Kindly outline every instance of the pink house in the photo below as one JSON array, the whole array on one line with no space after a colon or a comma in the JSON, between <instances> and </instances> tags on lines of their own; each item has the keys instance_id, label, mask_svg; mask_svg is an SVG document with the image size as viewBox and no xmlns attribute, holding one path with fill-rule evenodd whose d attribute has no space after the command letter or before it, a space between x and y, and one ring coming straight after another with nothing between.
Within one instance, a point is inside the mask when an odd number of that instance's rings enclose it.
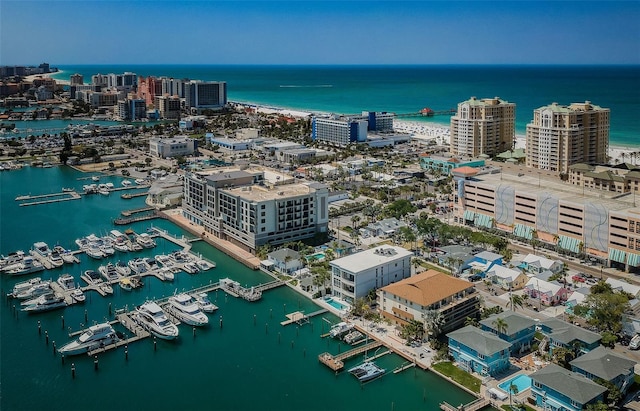
<instances>
[{"instance_id":1,"label":"pink house","mask_svg":"<svg viewBox=\"0 0 640 411\"><path fill-rule=\"evenodd\" d=\"M556 282L550 282L535 278L531 278L525 286L524 291L531 298L536 299L540 298L541 304L548 306L553 306L563 304L567 299L569 291L560 284Z\"/></svg>"}]
</instances>

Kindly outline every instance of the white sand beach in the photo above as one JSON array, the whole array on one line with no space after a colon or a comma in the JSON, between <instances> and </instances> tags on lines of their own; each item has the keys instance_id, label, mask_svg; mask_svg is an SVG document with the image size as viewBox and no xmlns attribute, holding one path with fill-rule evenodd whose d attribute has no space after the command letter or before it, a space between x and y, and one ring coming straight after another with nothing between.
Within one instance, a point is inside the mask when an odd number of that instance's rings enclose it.
<instances>
[{"instance_id":1,"label":"white sand beach","mask_svg":"<svg viewBox=\"0 0 640 411\"><path fill-rule=\"evenodd\" d=\"M43 77L44 78L49 78L55 75L53 74L58 75L64 72L62 71L57 71L59 72L51 73L38 74L26 76L25 75L24 80L28 82L33 82L34 79ZM56 83L62 85L70 85L70 80L66 80L55 78Z\"/></svg>"}]
</instances>

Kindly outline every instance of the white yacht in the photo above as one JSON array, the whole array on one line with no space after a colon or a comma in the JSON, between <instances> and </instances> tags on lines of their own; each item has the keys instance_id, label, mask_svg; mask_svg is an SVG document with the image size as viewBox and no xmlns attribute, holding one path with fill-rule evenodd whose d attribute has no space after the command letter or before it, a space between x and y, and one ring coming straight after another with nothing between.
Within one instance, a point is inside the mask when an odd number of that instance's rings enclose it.
<instances>
[{"instance_id":1,"label":"white yacht","mask_svg":"<svg viewBox=\"0 0 640 411\"><path fill-rule=\"evenodd\" d=\"M329 334L332 338L339 338L343 335L350 331L354 328L354 324L343 322L339 322L331 327Z\"/></svg>"},{"instance_id":2,"label":"white yacht","mask_svg":"<svg viewBox=\"0 0 640 411\"><path fill-rule=\"evenodd\" d=\"M212 264L205 260L203 259L199 259L201 260L197 260L195 263L197 267L200 271L207 271L213 268L215 268L215 263Z\"/></svg>"},{"instance_id":3,"label":"white yacht","mask_svg":"<svg viewBox=\"0 0 640 411\"><path fill-rule=\"evenodd\" d=\"M145 180L143 179L135 179L135 183L138 185L142 185L145 184Z\"/></svg>"},{"instance_id":4,"label":"white yacht","mask_svg":"<svg viewBox=\"0 0 640 411\"><path fill-rule=\"evenodd\" d=\"M86 299L86 297L84 293L80 288L77 288L72 291L70 295L73 300L78 303L84 303Z\"/></svg>"},{"instance_id":5,"label":"white yacht","mask_svg":"<svg viewBox=\"0 0 640 411\"><path fill-rule=\"evenodd\" d=\"M51 262L52 266L56 268L61 266L64 265L64 261L61 256L57 251L52 251L47 259Z\"/></svg>"},{"instance_id":6,"label":"white yacht","mask_svg":"<svg viewBox=\"0 0 640 411\"><path fill-rule=\"evenodd\" d=\"M124 180L121 182L122 186L127 187L131 185L132 184L130 180Z\"/></svg>"},{"instance_id":7,"label":"white yacht","mask_svg":"<svg viewBox=\"0 0 640 411\"><path fill-rule=\"evenodd\" d=\"M348 370L348 372L355 376L359 381L364 382L369 381L385 374L386 370L378 366L372 361L368 361L361 364Z\"/></svg>"},{"instance_id":8,"label":"white yacht","mask_svg":"<svg viewBox=\"0 0 640 411\"><path fill-rule=\"evenodd\" d=\"M48 293L40 296L36 298L22 303L23 306L22 311L29 312L38 312L47 311L55 309L64 307L67 305L63 297L57 296L52 293Z\"/></svg>"},{"instance_id":9,"label":"white yacht","mask_svg":"<svg viewBox=\"0 0 640 411\"><path fill-rule=\"evenodd\" d=\"M140 251L144 248L141 245L136 242L132 241L129 241L129 250L132 251Z\"/></svg>"},{"instance_id":10,"label":"white yacht","mask_svg":"<svg viewBox=\"0 0 640 411\"><path fill-rule=\"evenodd\" d=\"M60 354L68 356L82 354L117 342L120 340L112 326L108 323L102 323L90 327L75 340L59 348L58 351Z\"/></svg>"},{"instance_id":11,"label":"white yacht","mask_svg":"<svg viewBox=\"0 0 640 411\"><path fill-rule=\"evenodd\" d=\"M165 281L173 281L175 277L174 273L172 272L171 268L167 267L163 267L159 269L158 274L164 282Z\"/></svg>"},{"instance_id":12,"label":"white yacht","mask_svg":"<svg viewBox=\"0 0 640 411\"><path fill-rule=\"evenodd\" d=\"M149 271L150 268L149 265L144 259L140 258L136 258L136 259L131 260L128 262L128 266L131 270L132 272L136 274L140 274Z\"/></svg>"},{"instance_id":13,"label":"white yacht","mask_svg":"<svg viewBox=\"0 0 640 411\"><path fill-rule=\"evenodd\" d=\"M35 242L33 246L33 251L38 254L44 257L49 257L52 251L51 250L45 242Z\"/></svg>"},{"instance_id":14,"label":"white yacht","mask_svg":"<svg viewBox=\"0 0 640 411\"><path fill-rule=\"evenodd\" d=\"M107 188L100 188L98 192L99 192L99 194L107 196L111 193L110 192Z\"/></svg>"},{"instance_id":15,"label":"white yacht","mask_svg":"<svg viewBox=\"0 0 640 411\"><path fill-rule=\"evenodd\" d=\"M168 298L167 311L186 324L194 326L203 326L209 323L208 317L204 314L194 298L186 293L182 293Z\"/></svg>"},{"instance_id":16,"label":"white yacht","mask_svg":"<svg viewBox=\"0 0 640 411\"><path fill-rule=\"evenodd\" d=\"M115 268L118 274L122 276L129 276L132 272L128 265L126 263L122 261L118 261L115 266Z\"/></svg>"},{"instance_id":17,"label":"white yacht","mask_svg":"<svg viewBox=\"0 0 640 411\"><path fill-rule=\"evenodd\" d=\"M105 187L108 189L112 189L114 188L114 184L110 182L106 182L108 183L105 183Z\"/></svg>"},{"instance_id":18,"label":"white yacht","mask_svg":"<svg viewBox=\"0 0 640 411\"><path fill-rule=\"evenodd\" d=\"M98 270L103 277L107 282L110 282L114 280L117 280L119 277L118 273L114 264L110 263L109 263L105 266L100 266Z\"/></svg>"},{"instance_id":19,"label":"white yacht","mask_svg":"<svg viewBox=\"0 0 640 411\"><path fill-rule=\"evenodd\" d=\"M17 264L22 262L25 256L25 253L21 250L20 250L10 253L6 256L2 256L0 259L0 266L4 271L4 268L13 265Z\"/></svg>"},{"instance_id":20,"label":"white yacht","mask_svg":"<svg viewBox=\"0 0 640 411\"><path fill-rule=\"evenodd\" d=\"M128 278L123 278L119 280L119 285L121 289L126 291L130 291L134 288L133 287L131 280Z\"/></svg>"},{"instance_id":21,"label":"white yacht","mask_svg":"<svg viewBox=\"0 0 640 411\"><path fill-rule=\"evenodd\" d=\"M37 272L44 270L44 267L41 263L30 256L26 256L22 262L6 268L5 273L15 276L29 274Z\"/></svg>"},{"instance_id":22,"label":"white yacht","mask_svg":"<svg viewBox=\"0 0 640 411\"><path fill-rule=\"evenodd\" d=\"M170 340L178 337L179 331L176 325L171 322L157 303L153 302L146 302L136 309L135 318L140 325L158 338Z\"/></svg>"},{"instance_id":23,"label":"white yacht","mask_svg":"<svg viewBox=\"0 0 640 411\"><path fill-rule=\"evenodd\" d=\"M208 297L208 294L204 292L201 293L199 293L192 295L192 296L203 312L213 312L215 311L219 308L211 302Z\"/></svg>"},{"instance_id":24,"label":"white yacht","mask_svg":"<svg viewBox=\"0 0 640 411\"><path fill-rule=\"evenodd\" d=\"M76 288L75 281L74 277L72 275L68 274L62 274L56 281L59 286L65 291L72 290Z\"/></svg>"},{"instance_id":25,"label":"white yacht","mask_svg":"<svg viewBox=\"0 0 640 411\"><path fill-rule=\"evenodd\" d=\"M85 253L92 258L97 259L101 259L105 257L104 253L98 246L94 245L90 245L85 249Z\"/></svg>"},{"instance_id":26,"label":"white yacht","mask_svg":"<svg viewBox=\"0 0 640 411\"><path fill-rule=\"evenodd\" d=\"M102 280L99 273L93 270L87 270L81 275L81 279L85 281L88 285L98 284L102 282Z\"/></svg>"},{"instance_id":27,"label":"white yacht","mask_svg":"<svg viewBox=\"0 0 640 411\"><path fill-rule=\"evenodd\" d=\"M100 180L100 176L93 176L92 179L94 181L98 181Z\"/></svg>"},{"instance_id":28,"label":"white yacht","mask_svg":"<svg viewBox=\"0 0 640 411\"><path fill-rule=\"evenodd\" d=\"M152 248L156 246L156 244L154 240L146 233L141 233L143 234L139 234L136 238L137 243L141 245L144 248Z\"/></svg>"},{"instance_id":29,"label":"white yacht","mask_svg":"<svg viewBox=\"0 0 640 411\"><path fill-rule=\"evenodd\" d=\"M14 297L20 293L25 291L34 286L41 283L42 281L40 277L36 277L26 281L18 283L15 284L11 293L7 296Z\"/></svg>"},{"instance_id":30,"label":"white yacht","mask_svg":"<svg viewBox=\"0 0 640 411\"><path fill-rule=\"evenodd\" d=\"M196 263L192 262L188 262L183 265L183 270L188 273L191 274L196 274L200 271Z\"/></svg>"}]
</instances>

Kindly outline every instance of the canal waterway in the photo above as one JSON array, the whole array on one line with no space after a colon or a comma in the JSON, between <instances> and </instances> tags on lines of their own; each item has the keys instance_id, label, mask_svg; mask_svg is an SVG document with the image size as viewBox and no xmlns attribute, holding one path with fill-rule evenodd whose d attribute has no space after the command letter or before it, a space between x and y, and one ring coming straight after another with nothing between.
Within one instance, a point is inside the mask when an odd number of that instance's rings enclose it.
<instances>
[{"instance_id":1,"label":"canal waterway","mask_svg":"<svg viewBox=\"0 0 640 411\"><path fill-rule=\"evenodd\" d=\"M171 284L147 276L141 289L127 292L114 287L114 296L103 297L88 291L86 304L40 314L13 313L15 301L3 298L15 283L35 276L1 277L0 342L0 409L5 410L142 410L353 410L435 410L443 400L456 405L471 401L473 397L432 373L413 368L398 374L391 373L405 361L394 354L381 357L376 362L389 371L385 376L362 386L354 377L345 372L336 375L317 360L321 352L337 353L347 349L344 344L320 337L337 318L329 314L314 317L310 324L281 326L285 314L300 310L310 312L318 310L318 306L286 287L266 291L260 301L251 303L214 290L209 296L220 309L211 315L209 327L197 329L195 337L190 327L181 324L178 341L157 341L156 350L150 338L129 345L127 360L122 348L99 355L97 371L92 358L84 356L62 359L53 351L53 341L59 347L70 340L68 333L106 319L113 319L115 309L132 308L148 299L158 298L229 277L249 286L271 281L270 277L247 268L203 242L195 242L192 250L217 263L216 269L194 275L179 273ZM119 194L84 196L79 200L20 208L14 198L20 195L59 192L62 187L82 188L88 175L66 167L41 168L25 167L20 170L0 173L0 253L5 254L20 249L26 251L37 241L75 249L74 239L91 234L104 235L111 229L145 231L153 224L177 235L188 235L169 221L156 220L119 228L111 224L121 210L143 207L144 197L124 201ZM71 273L81 285L80 274L87 269L95 269L102 264L175 251L177 247L161 238L156 248L135 253L116 253L112 258L97 261L80 254L81 264L40 272L36 276L55 279L64 273ZM120 186L121 178L103 176L100 181ZM348 368L363 361L362 355L345 362ZM76 368L75 379L71 372L71 362Z\"/></svg>"}]
</instances>

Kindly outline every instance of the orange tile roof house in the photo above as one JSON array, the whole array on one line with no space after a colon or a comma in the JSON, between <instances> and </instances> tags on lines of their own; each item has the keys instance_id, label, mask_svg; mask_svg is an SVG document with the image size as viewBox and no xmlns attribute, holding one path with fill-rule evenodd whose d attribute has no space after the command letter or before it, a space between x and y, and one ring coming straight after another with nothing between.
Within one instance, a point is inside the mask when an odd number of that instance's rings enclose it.
<instances>
[{"instance_id":1,"label":"orange tile roof house","mask_svg":"<svg viewBox=\"0 0 640 411\"><path fill-rule=\"evenodd\" d=\"M477 318L479 311L479 305L478 294L472 283L435 270L430 270L381 288L378 292L379 309L384 317L399 325L407 324L411 320L423 322L427 331L431 328L428 322L437 317L441 318L440 326L432 333L437 334L454 330L463 326L467 317Z\"/></svg>"}]
</instances>

